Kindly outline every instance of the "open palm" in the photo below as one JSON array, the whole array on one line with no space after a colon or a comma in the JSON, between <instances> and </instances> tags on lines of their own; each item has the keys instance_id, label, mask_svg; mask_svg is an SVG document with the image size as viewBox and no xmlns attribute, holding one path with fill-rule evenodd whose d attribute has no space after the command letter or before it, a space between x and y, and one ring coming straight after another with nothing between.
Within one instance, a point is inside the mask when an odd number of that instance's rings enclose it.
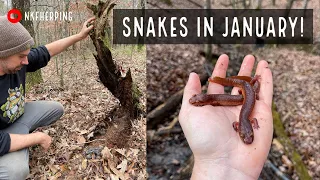
<instances>
[{"instance_id":1,"label":"open palm","mask_svg":"<svg viewBox=\"0 0 320 180\"><path fill-rule=\"evenodd\" d=\"M259 94L259 99L256 103L250 118L257 118L260 128L254 130L254 140L252 144L248 145L243 143L238 134L232 127L232 123L239 120L240 111L242 106L211 106L195 107L188 102L192 95L201 93L201 86L199 77L195 73L191 73L187 84L185 88L182 106L179 116L179 120L184 132L190 147L193 152L195 159L195 164L193 173L193 177L208 177L209 180L213 174L216 178L220 177L224 179L228 179L235 175L237 179L256 179L258 178L269 151L271 143L273 130L272 115L271 107L273 90L272 75L270 70L266 61L260 61L256 71L256 75L261 75L260 82L261 86ZM225 77L228 64L228 56L221 54L217 62L214 70L212 76ZM245 57L238 75L245 76L250 76L254 63L254 57L250 55ZM208 89L208 94L224 94L224 87L218 84L210 83ZM231 94L238 94L238 89L234 88ZM210 171L205 174L202 170L209 170Z\"/></svg>"}]
</instances>

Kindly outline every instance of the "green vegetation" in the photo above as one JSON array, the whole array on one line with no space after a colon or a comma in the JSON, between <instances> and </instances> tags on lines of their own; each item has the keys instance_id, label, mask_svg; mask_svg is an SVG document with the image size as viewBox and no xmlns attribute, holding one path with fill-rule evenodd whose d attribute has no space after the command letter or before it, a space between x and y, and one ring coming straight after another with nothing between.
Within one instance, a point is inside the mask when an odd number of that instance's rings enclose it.
<instances>
[{"instance_id":1,"label":"green vegetation","mask_svg":"<svg viewBox=\"0 0 320 180\"><path fill-rule=\"evenodd\" d=\"M301 157L295 149L289 138L286 133L282 122L279 114L276 110L276 106L273 102L272 108L273 120L275 132L277 138L280 142L285 148L284 148L286 155L288 155L292 161L295 169L299 178L300 179L307 180L311 180L311 178L309 174L308 173L307 169L302 160Z\"/></svg>"},{"instance_id":2,"label":"green vegetation","mask_svg":"<svg viewBox=\"0 0 320 180\"><path fill-rule=\"evenodd\" d=\"M38 70L35 72L27 73L26 82L26 92L28 92L33 86L42 82L43 82L41 71L42 70Z\"/></svg>"}]
</instances>

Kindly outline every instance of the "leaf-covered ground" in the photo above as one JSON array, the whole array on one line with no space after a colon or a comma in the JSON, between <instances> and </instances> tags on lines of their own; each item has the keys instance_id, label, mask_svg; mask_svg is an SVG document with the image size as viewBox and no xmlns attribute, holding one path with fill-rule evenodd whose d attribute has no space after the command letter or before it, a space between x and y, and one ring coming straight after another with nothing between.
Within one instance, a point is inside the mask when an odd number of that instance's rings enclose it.
<instances>
[{"instance_id":1,"label":"leaf-covered ground","mask_svg":"<svg viewBox=\"0 0 320 180\"><path fill-rule=\"evenodd\" d=\"M59 73L61 72L60 61L57 57L53 58L49 63L42 71L44 82L34 87L27 94L29 100L50 100L57 101L63 104L65 111L64 116L58 121L49 127L39 128L38 130L48 133L53 138L53 142L48 152L43 152L40 146L30 148L30 179L141 179L145 179L146 173L146 140L145 133L146 121L142 114L136 119L128 119L131 123L133 128L130 137L125 139L118 134L113 134L107 131L109 126L117 126L112 129L122 128L121 124L115 123L113 117L108 116L111 111L120 105L118 101L99 81L98 72L95 60L91 52L88 50L79 53L72 51L67 51L62 53L64 59L63 64L63 69L64 73L63 77L64 85L62 89L60 84L61 76L57 74L57 66L56 61L59 61ZM136 47L128 46L121 46L112 50L113 56L118 65L122 66L125 71L130 68L133 75L133 80L138 86L142 94L140 101L141 108L145 110L146 99L145 94L146 90L145 77L146 72L145 57L145 47L138 51ZM105 137L113 137L117 142L122 142L121 148L107 141Z\"/></svg>"}]
</instances>

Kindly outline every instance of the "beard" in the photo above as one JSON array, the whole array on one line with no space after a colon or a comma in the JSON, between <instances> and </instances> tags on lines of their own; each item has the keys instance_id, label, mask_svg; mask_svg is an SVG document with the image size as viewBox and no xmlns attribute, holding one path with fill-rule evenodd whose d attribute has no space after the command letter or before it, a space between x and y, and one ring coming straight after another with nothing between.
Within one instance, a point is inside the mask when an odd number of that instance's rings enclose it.
<instances>
[{"instance_id":1,"label":"beard","mask_svg":"<svg viewBox=\"0 0 320 180\"><path fill-rule=\"evenodd\" d=\"M0 72L4 73L5 74L14 74L16 73L23 68L24 65L22 65L20 64L15 67L10 67L9 63L5 60L0 60Z\"/></svg>"},{"instance_id":2,"label":"beard","mask_svg":"<svg viewBox=\"0 0 320 180\"><path fill-rule=\"evenodd\" d=\"M8 68L3 71L7 74L14 74L18 72L20 70L22 70L20 69L24 66L20 66L13 69L10 69Z\"/></svg>"}]
</instances>

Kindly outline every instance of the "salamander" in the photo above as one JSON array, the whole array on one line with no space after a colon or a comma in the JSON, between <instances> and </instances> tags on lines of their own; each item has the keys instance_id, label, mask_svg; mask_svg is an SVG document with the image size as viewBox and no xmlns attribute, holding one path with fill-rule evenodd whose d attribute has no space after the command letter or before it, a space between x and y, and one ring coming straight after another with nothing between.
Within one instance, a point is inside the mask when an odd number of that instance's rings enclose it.
<instances>
[{"instance_id":1,"label":"salamander","mask_svg":"<svg viewBox=\"0 0 320 180\"><path fill-rule=\"evenodd\" d=\"M242 105L243 103L243 99L244 99L242 95L236 95L218 94L195 94L189 99L189 103L195 106L202 106L206 105L219 106L231 106ZM256 76L252 78L248 76L232 76L228 78L239 79L244 80L248 82L252 85L256 95L256 99L259 100L258 95L260 87L260 85L258 79L261 76ZM239 93L242 94L241 90L239 90Z\"/></svg>"},{"instance_id":2,"label":"salamander","mask_svg":"<svg viewBox=\"0 0 320 180\"><path fill-rule=\"evenodd\" d=\"M259 75L257 75L253 78L249 76L231 76L228 78L239 79L249 82L252 85L255 92L256 98L258 101L259 99L259 98L258 94L260 90L260 84L258 80L258 78L259 80L261 76ZM241 94L241 90L239 90L240 95ZM210 79L209 80L210 82Z\"/></svg>"},{"instance_id":3,"label":"salamander","mask_svg":"<svg viewBox=\"0 0 320 180\"><path fill-rule=\"evenodd\" d=\"M219 106L234 106L243 104L243 101L244 99L242 95L236 95L218 94L194 94L189 100L190 104L194 105L195 106L202 106L206 105Z\"/></svg>"},{"instance_id":4,"label":"salamander","mask_svg":"<svg viewBox=\"0 0 320 180\"><path fill-rule=\"evenodd\" d=\"M249 118L250 115L253 110L255 103L256 97L256 93L253 88L251 84L256 87L258 91L259 89L259 85L254 85L257 82L259 77L257 76L249 81L250 80L246 77L236 76L234 77L226 78L222 78L218 77L210 78L209 81L212 82L223 85L224 86L235 86L241 88L241 92L243 96L244 100L243 101L243 105L240 112L239 118L239 122L234 122L233 124L233 128L238 132L239 132L240 137L245 144L250 144L253 142L254 138L253 129L250 122L254 123L254 128L259 128L256 118L253 118L251 121Z\"/></svg>"}]
</instances>

